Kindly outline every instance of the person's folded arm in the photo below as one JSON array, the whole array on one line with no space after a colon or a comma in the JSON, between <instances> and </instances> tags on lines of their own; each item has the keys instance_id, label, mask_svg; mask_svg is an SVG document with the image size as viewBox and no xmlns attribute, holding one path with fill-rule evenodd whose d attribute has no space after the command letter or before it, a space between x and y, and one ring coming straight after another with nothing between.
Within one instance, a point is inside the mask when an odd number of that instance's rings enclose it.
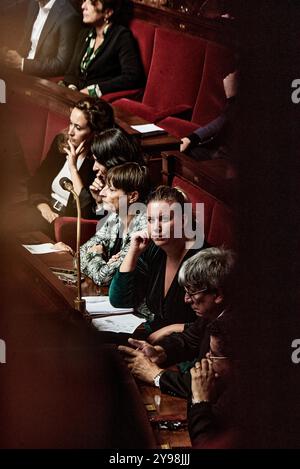
<instances>
[{"instance_id":1,"label":"person's folded arm","mask_svg":"<svg viewBox=\"0 0 300 469\"><path fill-rule=\"evenodd\" d=\"M182 332L176 332L164 337L156 342L157 345L161 345L166 352L168 359L168 364L173 364L188 360L192 360L198 356L202 341L206 340L206 322L201 318L199 318Z\"/></svg>"},{"instance_id":2,"label":"person's folded arm","mask_svg":"<svg viewBox=\"0 0 300 469\"><path fill-rule=\"evenodd\" d=\"M136 262L130 255L130 248L119 269L115 274L110 285L109 294L111 304L116 307L129 307L133 308L139 305L146 295L148 279L148 266L145 260L145 253L140 256ZM124 263L127 271L120 271L124 269Z\"/></svg>"}]
</instances>

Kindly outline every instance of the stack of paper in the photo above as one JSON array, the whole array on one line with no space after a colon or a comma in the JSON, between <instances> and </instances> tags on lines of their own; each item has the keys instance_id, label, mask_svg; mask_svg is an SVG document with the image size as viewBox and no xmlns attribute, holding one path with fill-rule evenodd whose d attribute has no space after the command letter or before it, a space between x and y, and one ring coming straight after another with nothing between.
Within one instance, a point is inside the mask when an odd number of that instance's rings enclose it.
<instances>
[{"instance_id":1,"label":"stack of paper","mask_svg":"<svg viewBox=\"0 0 300 469\"><path fill-rule=\"evenodd\" d=\"M119 333L123 333L132 334L139 325L146 321L145 319L139 318L132 314L124 314L122 315L110 316L101 318L93 319L92 324L100 331L105 331Z\"/></svg>"},{"instance_id":2,"label":"stack of paper","mask_svg":"<svg viewBox=\"0 0 300 469\"><path fill-rule=\"evenodd\" d=\"M112 306L109 300L109 296L86 296L88 297L83 297L86 301L86 309L88 313L92 316L104 316L118 314L123 314L133 312L133 308L116 308Z\"/></svg>"},{"instance_id":3,"label":"stack of paper","mask_svg":"<svg viewBox=\"0 0 300 469\"><path fill-rule=\"evenodd\" d=\"M111 332L132 334L139 325L146 320L139 318L133 314L127 314L133 312L133 308L114 308L111 304L108 296L90 296L84 298L86 301L86 306L87 312L95 319L92 319L92 324L100 331L107 331Z\"/></svg>"}]
</instances>

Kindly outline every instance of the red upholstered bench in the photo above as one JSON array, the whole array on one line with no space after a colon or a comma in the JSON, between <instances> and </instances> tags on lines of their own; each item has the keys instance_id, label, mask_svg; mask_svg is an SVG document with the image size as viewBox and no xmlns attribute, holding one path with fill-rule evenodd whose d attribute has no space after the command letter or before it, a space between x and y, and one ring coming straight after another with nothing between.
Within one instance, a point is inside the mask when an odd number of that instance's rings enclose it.
<instances>
[{"instance_id":1,"label":"red upholstered bench","mask_svg":"<svg viewBox=\"0 0 300 469\"><path fill-rule=\"evenodd\" d=\"M178 187L183 190L193 205L194 208L196 203L204 203L204 231L205 239L213 246L222 246L230 248L234 248L235 244L234 215L232 210L228 206L200 187L181 177L175 176L172 182L172 187Z\"/></svg>"},{"instance_id":2,"label":"red upholstered bench","mask_svg":"<svg viewBox=\"0 0 300 469\"><path fill-rule=\"evenodd\" d=\"M213 246L222 246L226 248L230 248L234 249L236 246L235 219L234 212L228 206L217 200L213 208L209 232L207 238L208 243Z\"/></svg>"},{"instance_id":3,"label":"red upholstered bench","mask_svg":"<svg viewBox=\"0 0 300 469\"><path fill-rule=\"evenodd\" d=\"M209 232L212 213L213 209L216 199L204 190L185 179L179 176L175 176L172 182L172 187L176 187L181 189L185 193L192 204L193 208L193 212L195 213L196 203L204 203L204 234L206 239Z\"/></svg>"},{"instance_id":4,"label":"red upholstered bench","mask_svg":"<svg viewBox=\"0 0 300 469\"><path fill-rule=\"evenodd\" d=\"M188 135L198 128L203 126L219 116L224 107L226 101L226 97L224 92L223 81L224 77L234 70L234 55L230 49L215 43L207 42L206 48L204 68L200 86L198 94L193 111L191 122L178 118L170 116L162 120L157 123L171 134L180 138Z\"/></svg>"},{"instance_id":5,"label":"red upholstered bench","mask_svg":"<svg viewBox=\"0 0 300 469\"><path fill-rule=\"evenodd\" d=\"M45 107L40 106L25 99L23 100L12 95L10 98L10 107L14 120L13 124L21 144L24 154L25 161L30 174L33 175L45 157L53 139L57 133L68 126L69 118L55 112L49 110Z\"/></svg>"},{"instance_id":6,"label":"red upholstered bench","mask_svg":"<svg viewBox=\"0 0 300 469\"><path fill-rule=\"evenodd\" d=\"M200 38L186 34L157 27L155 32L153 53L145 90L142 102L137 102L130 99L123 99L115 101L114 104L123 109L141 117L150 122L156 122L165 118L171 115L191 115L197 95L202 75L205 55L206 41Z\"/></svg>"},{"instance_id":7,"label":"red upholstered bench","mask_svg":"<svg viewBox=\"0 0 300 469\"><path fill-rule=\"evenodd\" d=\"M70 246L75 252L76 248L76 228L77 218L73 217L58 217L54 222L54 228L55 238L57 242L61 241ZM96 232L97 220L93 220L81 219L81 245L90 239Z\"/></svg>"}]
</instances>

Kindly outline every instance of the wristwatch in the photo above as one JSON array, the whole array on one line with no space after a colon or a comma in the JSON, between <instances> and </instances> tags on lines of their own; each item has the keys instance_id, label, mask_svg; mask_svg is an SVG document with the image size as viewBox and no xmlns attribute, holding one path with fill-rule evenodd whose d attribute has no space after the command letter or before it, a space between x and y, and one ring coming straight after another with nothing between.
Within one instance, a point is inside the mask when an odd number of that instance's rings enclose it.
<instances>
[{"instance_id":1,"label":"wristwatch","mask_svg":"<svg viewBox=\"0 0 300 469\"><path fill-rule=\"evenodd\" d=\"M159 389L160 385L160 380L162 373L163 375L164 370L161 371L154 377L153 382L156 388L157 386Z\"/></svg>"}]
</instances>

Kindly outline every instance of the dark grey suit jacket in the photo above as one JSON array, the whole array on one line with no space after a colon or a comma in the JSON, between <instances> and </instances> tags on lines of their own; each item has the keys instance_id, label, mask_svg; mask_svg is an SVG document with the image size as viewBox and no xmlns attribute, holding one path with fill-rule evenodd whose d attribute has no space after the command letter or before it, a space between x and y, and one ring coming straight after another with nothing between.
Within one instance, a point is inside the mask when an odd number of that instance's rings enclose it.
<instances>
[{"instance_id":1,"label":"dark grey suit jacket","mask_svg":"<svg viewBox=\"0 0 300 469\"><path fill-rule=\"evenodd\" d=\"M68 68L76 40L77 34L81 25L81 20L80 16L67 0L56 0L50 11L38 42L35 58L32 60L25 59L23 72L41 77L56 76L62 76ZM18 51L22 57L27 57L31 47L31 36L33 25L36 19L39 9L38 2L31 0L30 2L22 40L18 49Z\"/></svg>"}]
</instances>

